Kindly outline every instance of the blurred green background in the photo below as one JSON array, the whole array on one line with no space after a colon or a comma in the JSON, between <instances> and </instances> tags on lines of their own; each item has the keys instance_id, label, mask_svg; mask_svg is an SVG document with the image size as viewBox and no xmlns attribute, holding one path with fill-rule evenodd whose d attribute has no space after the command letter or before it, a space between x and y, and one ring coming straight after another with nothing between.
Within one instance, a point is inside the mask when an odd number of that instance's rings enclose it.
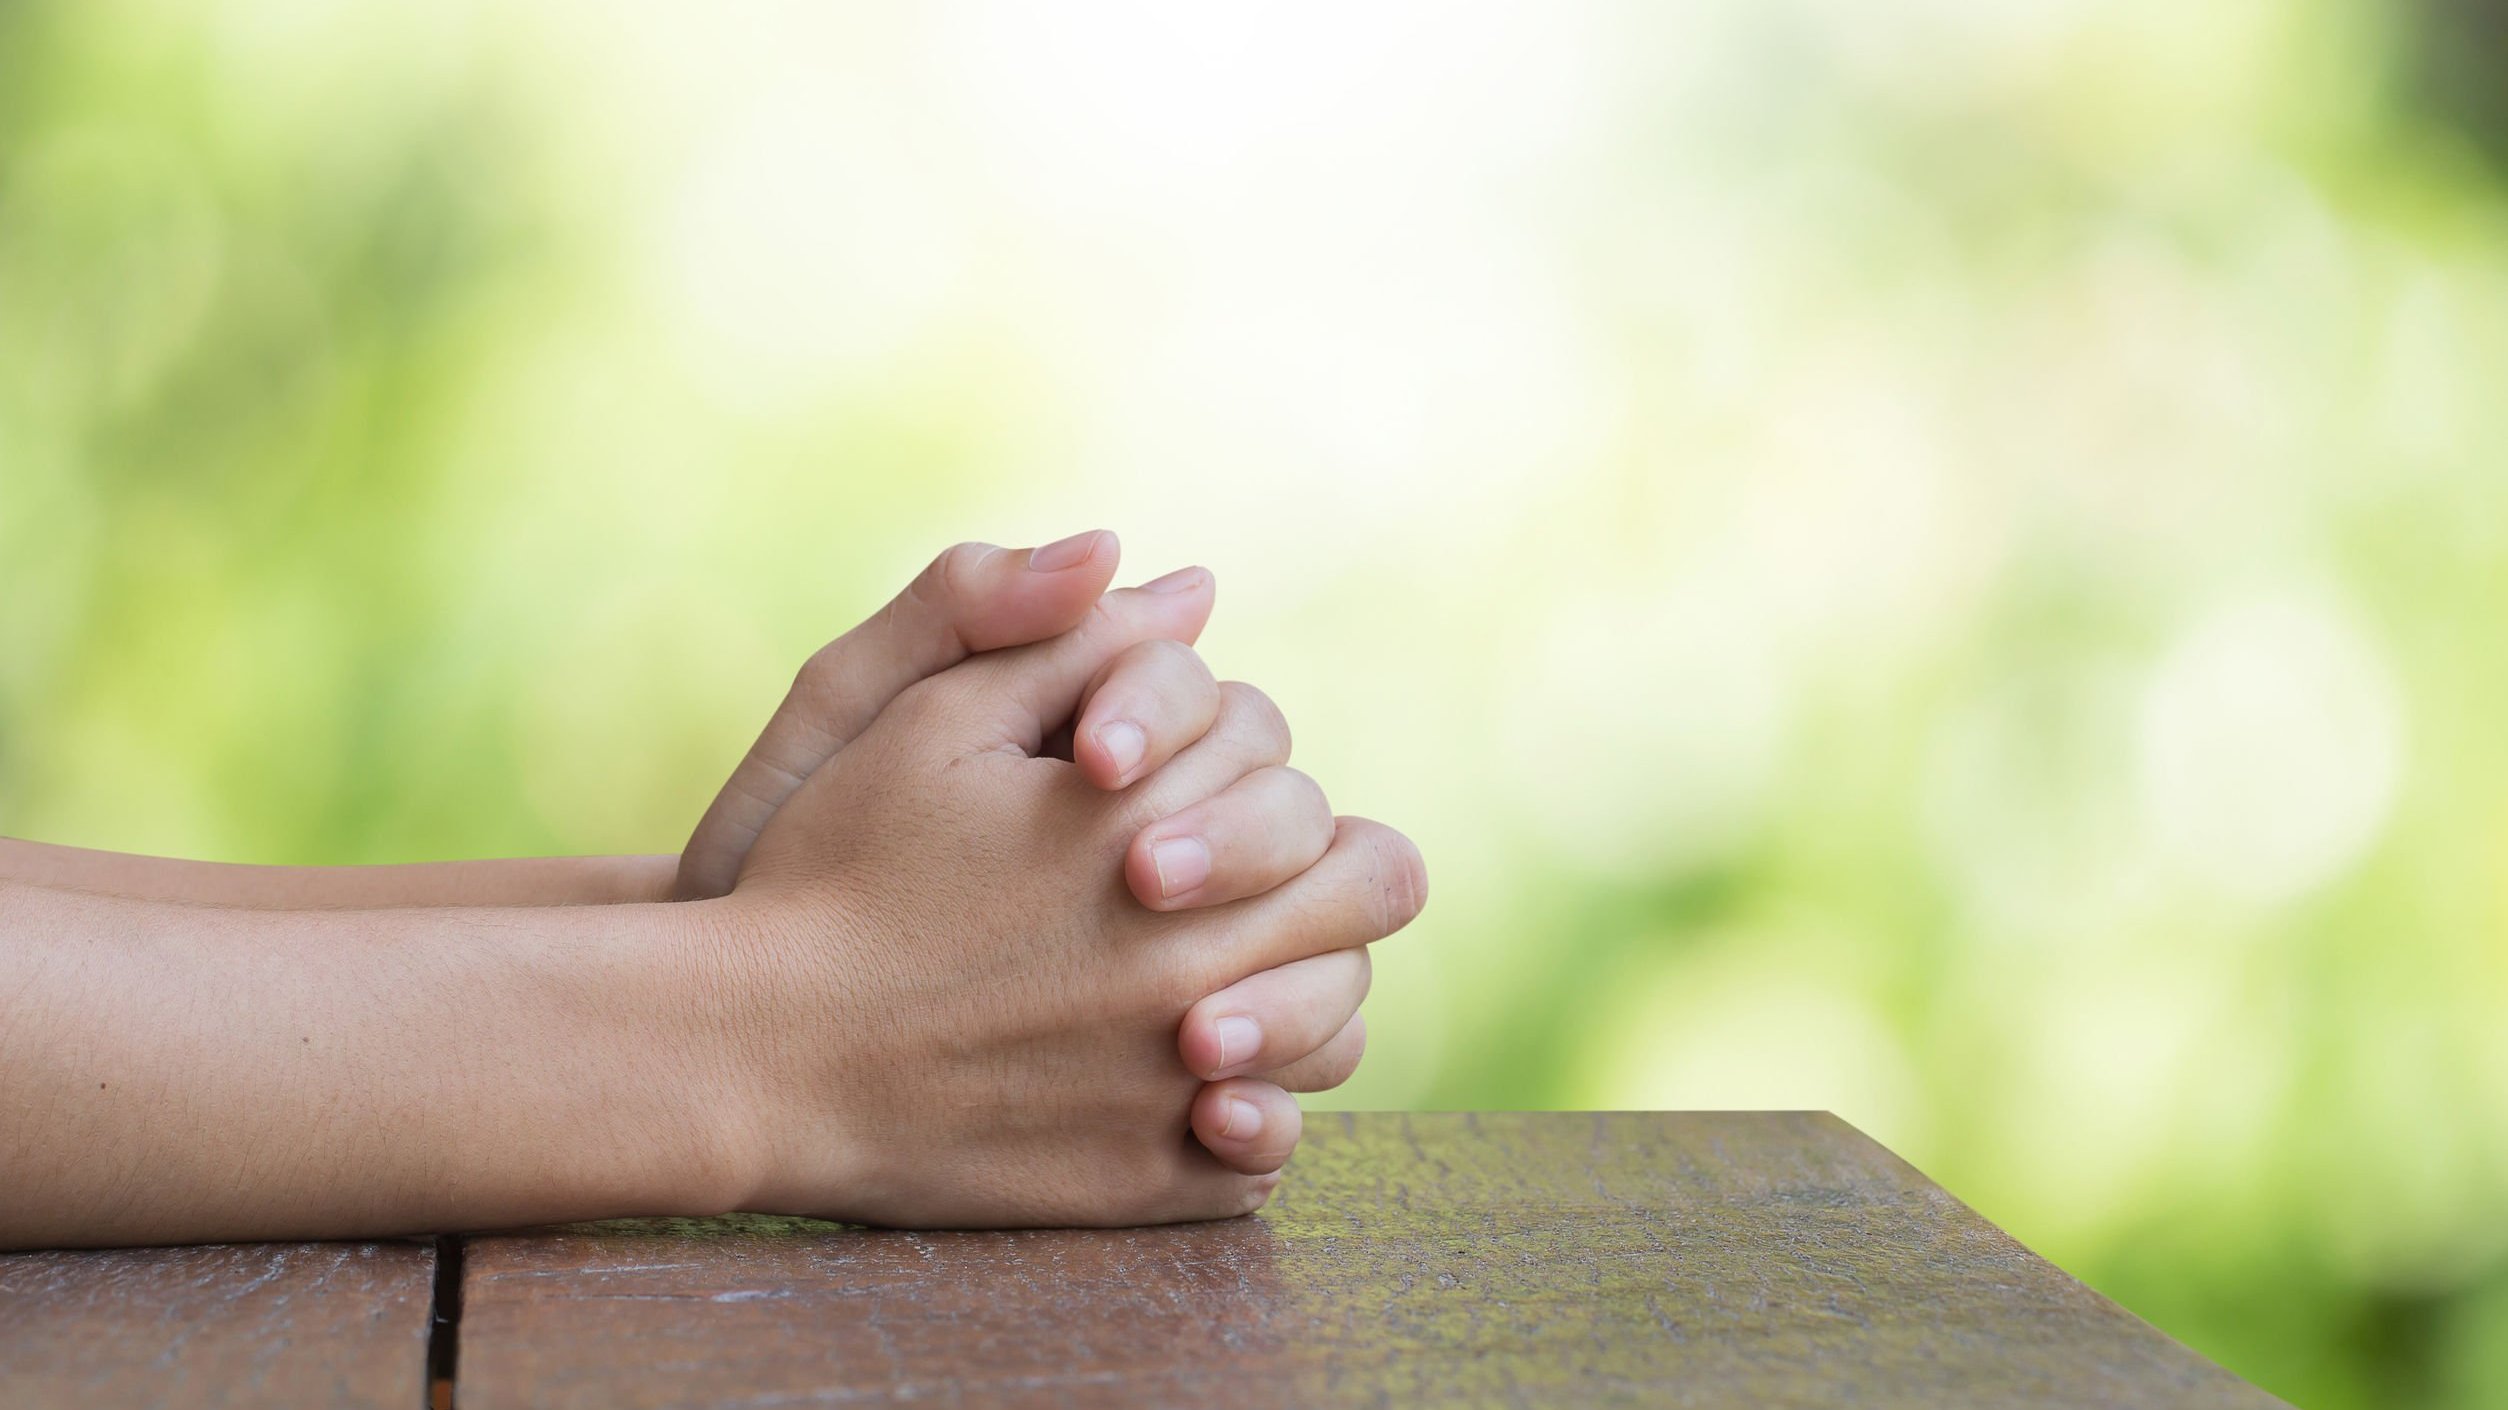
<instances>
[{"instance_id":1,"label":"blurred green background","mask_svg":"<svg viewBox=\"0 0 2508 1410\"><path fill-rule=\"evenodd\" d=\"M2508 1404L2508 186L2508 31L2495 4L2228 0L1714 0L1676 5L896 7L93 0L0 6L0 832L95 846L274 862L675 848L802 658L958 537L1024 544L1099 525L1126 536L1128 581L1201 561L1222 581L1207 657L1281 699L1335 804L1409 829L1431 859L1435 905L1380 956L1367 1069L1333 1101L1357 1106L1831 1107L2129 1307L2279 1393L2315 1407Z\"/></svg>"}]
</instances>

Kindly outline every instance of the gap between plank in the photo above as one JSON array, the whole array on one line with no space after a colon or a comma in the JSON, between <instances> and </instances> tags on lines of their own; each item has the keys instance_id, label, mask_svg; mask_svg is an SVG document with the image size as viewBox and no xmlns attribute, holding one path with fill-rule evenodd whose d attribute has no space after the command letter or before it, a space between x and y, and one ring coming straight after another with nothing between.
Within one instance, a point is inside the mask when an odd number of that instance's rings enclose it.
<instances>
[{"instance_id":1,"label":"gap between plank","mask_svg":"<svg viewBox=\"0 0 2508 1410\"><path fill-rule=\"evenodd\" d=\"M439 1235L434 1239L435 1271L427 1350L427 1410L454 1410L459 1330L462 1299L463 1245L459 1235Z\"/></svg>"}]
</instances>

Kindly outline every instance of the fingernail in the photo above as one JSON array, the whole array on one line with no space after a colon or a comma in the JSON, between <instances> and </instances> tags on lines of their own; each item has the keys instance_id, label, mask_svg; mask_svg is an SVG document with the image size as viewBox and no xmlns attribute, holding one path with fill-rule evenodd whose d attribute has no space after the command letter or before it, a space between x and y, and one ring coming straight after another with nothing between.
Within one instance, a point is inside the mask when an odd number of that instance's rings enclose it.
<instances>
[{"instance_id":1,"label":"fingernail","mask_svg":"<svg viewBox=\"0 0 2508 1410\"><path fill-rule=\"evenodd\" d=\"M1188 567L1170 573L1141 585L1140 590L1153 593L1172 594L1187 591L1199 585L1205 575L1200 567Z\"/></svg>"},{"instance_id":2,"label":"fingernail","mask_svg":"<svg viewBox=\"0 0 2508 1410\"><path fill-rule=\"evenodd\" d=\"M1171 898L1191 891L1206 882L1211 872L1211 856L1207 846L1199 837L1180 837L1161 841L1152 845L1151 856L1158 877L1162 899Z\"/></svg>"},{"instance_id":3,"label":"fingernail","mask_svg":"<svg viewBox=\"0 0 2508 1410\"><path fill-rule=\"evenodd\" d=\"M1256 1105L1247 1100L1231 1097L1226 1100L1227 1115L1219 1135L1223 1138L1235 1140L1249 1140L1259 1135L1263 1124L1262 1113Z\"/></svg>"},{"instance_id":4,"label":"fingernail","mask_svg":"<svg viewBox=\"0 0 2508 1410\"><path fill-rule=\"evenodd\" d=\"M1118 780L1126 779L1145 757L1147 744L1145 732L1135 723L1117 720L1101 726L1094 733L1100 748L1116 763Z\"/></svg>"},{"instance_id":5,"label":"fingernail","mask_svg":"<svg viewBox=\"0 0 2508 1410\"><path fill-rule=\"evenodd\" d=\"M1064 570L1082 563L1091 555L1102 531L1089 531L1059 540L1033 550L1028 566L1033 571L1050 573Z\"/></svg>"},{"instance_id":6,"label":"fingernail","mask_svg":"<svg viewBox=\"0 0 2508 1410\"><path fill-rule=\"evenodd\" d=\"M1251 1060L1259 1050L1261 1041L1261 1027L1254 1019L1240 1015L1233 1015L1216 1020L1214 1031L1219 1047L1218 1075L1224 1075L1235 1065Z\"/></svg>"}]
</instances>

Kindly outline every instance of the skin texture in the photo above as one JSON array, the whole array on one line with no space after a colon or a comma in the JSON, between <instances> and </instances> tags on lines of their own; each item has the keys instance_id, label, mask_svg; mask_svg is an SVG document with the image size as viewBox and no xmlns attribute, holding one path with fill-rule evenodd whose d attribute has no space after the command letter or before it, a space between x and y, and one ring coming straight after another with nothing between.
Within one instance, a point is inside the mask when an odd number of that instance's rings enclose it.
<instances>
[{"instance_id":1,"label":"skin texture","mask_svg":"<svg viewBox=\"0 0 2508 1410\"><path fill-rule=\"evenodd\" d=\"M1189 646L1210 618L1216 586L1205 569L1183 568L1135 589L1105 592L1121 553L1113 533L1092 530L1032 551L965 542L942 552L883 610L812 655L678 858L636 856L510 859L357 867L264 867L146 857L0 839L0 879L138 898L267 909L590 904L716 897L729 891L756 833L777 807L906 688L976 653L1077 631L1112 654L1085 685L1078 719L1052 732L1046 747L1099 787L1118 791L1159 768L1207 730L1250 732L1269 767L1224 785L1227 793L1148 827L1127 854L1123 874L1141 903L1161 911L1217 904L1268 891L1319 859L1333 834L1330 810L1314 781L1288 769L1288 726L1268 700L1243 683L1220 684ZM1300 964L1197 1007L1178 1036L1183 1060L1206 1076L1249 1074L1243 1062L1212 1070L1224 1040L1213 1026L1230 1018L1242 1054L1246 1024L1265 1031L1263 1077L1286 1091L1326 1090L1348 1080L1364 1050L1364 1029L1350 1016L1365 993L1364 955L1351 962ZM1217 1117L1195 1123L1212 1149L1248 1170L1278 1167L1269 1139L1254 1148ZM1302 1048L1289 1035L1313 1033L1318 1014L1337 1014L1332 1027Z\"/></svg>"},{"instance_id":2,"label":"skin texture","mask_svg":"<svg viewBox=\"0 0 2508 1410\"><path fill-rule=\"evenodd\" d=\"M1297 1134L1295 1110L1271 1084L1239 1078L1209 1094L1174 1058L1180 1015L1252 975L1372 942L1407 924L1425 900L1425 873L1410 842L1380 824L1341 818L1322 859L1287 883L1243 901L1189 911L1152 912L1109 882L1140 829L1266 766L1278 746L1259 728L1214 729L1141 784L1110 795L1043 746L1099 664L1079 636L988 655L914 686L788 799L757 839L732 902L762 907L736 1012L765 1022L735 1038L748 1069L779 1074L765 1089L794 1102L762 1114L774 1150L756 1208L894 1225L1119 1224L1227 1216L1259 1206L1272 1179L1227 1167L1187 1137L1189 1109L1243 1149L1284 1159ZM888 986L865 991L862 975L885 975Z\"/></svg>"},{"instance_id":3,"label":"skin texture","mask_svg":"<svg viewBox=\"0 0 2508 1410\"><path fill-rule=\"evenodd\" d=\"M965 542L942 552L883 609L811 656L754 744L708 809L683 851L674 893L684 900L717 897L731 892L750 846L781 804L906 688L984 650L1038 642L1078 628L1102 600L1119 560L1119 545L1111 532L1091 531L1030 551ZM1206 623L1214 600L1205 575L1197 591L1182 593L1121 592L1106 610L1125 644L1164 634L1189 645Z\"/></svg>"},{"instance_id":4,"label":"skin texture","mask_svg":"<svg viewBox=\"0 0 2508 1410\"><path fill-rule=\"evenodd\" d=\"M494 859L373 866L263 866L144 856L0 838L0 881L150 900L217 906L289 910L475 906L588 905L661 901L669 897L679 859L671 856L606 856Z\"/></svg>"},{"instance_id":5,"label":"skin texture","mask_svg":"<svg viewBox=\"0 0 2508 1410\"><path fill-rule=\"evenodd\" d=\"M772 813L731 897L678 904L279 911L182 905L0 882L0 932L22 979L0 1004L0 1243L15 1246L353 1235L747 1207L930 1224L1119 1223L1232 1214L1259 1203L1299 1134L1295 1106L1276 1083L1240 1077L1204 1089L1187 1011L1264 1010L1284 1045L1357 1003L1365 969L1322 966L1406 922L1423 893L1416 851L1389 829L1338 819L1321 862L1241 900L1159 912L1113 883L1142 834L1286 759L1287 730L1258 691L1216 683L1171 650L1116 646L1103 628L981 657L910 687ZM1117 767L1112 792L1045 748L1059 721L1141 715L1161 735L1183 737L1207 707L1212 724L1157 766ZM1338 1037L1293 1063L1321 1082L1348 1053ZM1317 988L1280 1015L1262 995L1303 972ZM1134 678L1187 697L1118 711Z\"/></svg>"},{"instance_id":6,"label":"skin texture","mask_svg":"<svg viewBox=\"0 0 2508 1410\"><path fill-rule=\"evenodd\" d=\"M1065 633L1063 659L1099 661L1080 688L1077 715L1044 730L1040 743L1094 787L1117 794L1154 776L1191 746L1197 763L1175 769L1157 792L1173 815L1151 819L1125 851L1120 870L1140 904L1160 912L1216 906L1266 892L1296 877L1325 854L1336 824L1313 781L1287 768L1289 732L1277 709L1249 685L1217 682L1188 644L1207 621L1214 597L1209 573L1187 568L1135 589L1105 593L1120 552L1112 534L1094 530L1033 551L964 543L942 553L883 611L814 655L679 857L602 857L494 860L377 867L259 867L132 856L0 839L0 880L148 900L259 910L608 905L718 896L738 875L758 832L796 791L909 688L975 653ZM1173 1031L1186 1071L1211 1078L1251 1078L1190 1095L1189 1124L1209 1150L1242 1174L1276 1171L1295 1146L1298 1115L1286 1092L1328 1089L1352 1075L1365 1043L1355 1011L1368 983L1364 948L1300 959L1205 996Z\"/></svg>"},{"instance_id":7,"label":"skin texture","mask_svg":"<svg viewBox=\"0 0 2508 1410\"><path fill-rule=\"evenodd\" d=\"M964 542L944 551L878 614L811 656L758 741L714 800L681 855L493 859L378 866L301 867L246 865L146 856L0 838L0 880L142 899L264 909L565 905L711 898L729 893L754 832L794 786L906 687L983 649L1041 641L1080 626L1103 595L1120 558L1111 532L1090 531L1033 551ZM1119 591L1107 605L1131 634L1166 632L1189 645L1207 620L1213 600L1207 574L1192 568L1166 581L1166 592ZM1169 754L1182 742L1170 735L1158 741Z\"/></svg>"},{"instance_id":8,"label":"skin texture","mask_svg":"<svg viewBox=\"0 0 2508 1410\"><path fill-rule=\"evenodd\" d=\"M1147 828L1126 855L1122 874L1140 903L1162 911L1218 904L1267 891L1321 858L1334 830L1330 811L1314 781L1287 769L1290 733L1278 710L1250 685L1217 682L1189 646L1208 623L1216 584L1202 568L1182 568L1135 589L1106 592L1121 552L1113 533L1092 530L1032 551L965 542L942 552L882 611L813 655L683 850L673 894L693 898L724 894L738 877L757 836L786 801L907 689L973 654L1028 644L1068 631L1111 654L1083 686L1077 719L1047 727L1040 745L1098 787L1119 791L1160 768L1207 729L1251 736L1239 744L1269 765L1251 777L1212 779L1228 796ZM1215 1027L1224 1018L1265 1031L1263 1079L1225 1093L1253 1111L1217 1099L1194 1106L1193 1128L1209 1149L1248 1174L1277 1169L1295 1143L1278 1137L1297 1117L1282 1091L1324 1091L1349 1079L1364 1052L1365 1033L1355 1014L1368 982L1364 952L1337 963L1302 963L1196 1006L1177 1035L1177 1051L1197 1074L1239 1076L1255 1072L1241 1062L1218 1074L1207 1060L1224 1044ZM1194 885L1170 893L1156 868L1162 851L1193 871ZM1315 1031L1319 1013L1336 1016L1314 1042L1298 1048L1295 1036Z\"/></svg>"},{"instance_id":9,"label":"skin texture","mask_svg":"<svg viewBox=\"0 0 2508 1410\"><path fill-rule=\"evenodd\" d=\"M707 976L687 906L268 911L202 907L0 883L0 930L10 955L10 984L0 1014L0 1247L78 1246L360 1236L510 1225L607 1213L734 1208L749 1164L742 1103L699 1015L721 987Z\"/></svg>"}]
</instances>

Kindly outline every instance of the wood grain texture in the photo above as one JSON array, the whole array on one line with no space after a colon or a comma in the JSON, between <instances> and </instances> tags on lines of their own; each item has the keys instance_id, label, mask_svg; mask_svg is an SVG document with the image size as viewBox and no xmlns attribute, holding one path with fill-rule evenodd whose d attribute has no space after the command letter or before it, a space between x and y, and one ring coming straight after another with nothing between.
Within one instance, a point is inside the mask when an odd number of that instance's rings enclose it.
<instances>
[{"instance_id":1,"label":"wood grain texture","mask_svg":"<svg viewBox=\"0 0 2508 1410\"><path fill-rule=\"evenodd\" d=\"M377 1407L414 1410L426 1401L426 1348L434 1266L433 1249L408 1242L221 1245L0 1255L0 1405L97 1410L152 1406Z\"/></svg>"},{"instance_id":2,"label":"wood grain texture","mask_svg":"<svg viewBox=\"0 0 2508 1410\"><path fill-rule=\"evenodd\" d=\"M1318 1116L1273 1206L1256 1218L1155 1230L912 1234L757 1216L704 1221L629 1221L475 1240L467 1251L459 1383L461 1410L528 1406L784 1406L902 1400L951 1405L1318 1405L1456 1402L1491 1405L2253 1407L2278 1405L2041 1261L1841 1121L1809 1113Z\"/></svg>"}]
</instances>

